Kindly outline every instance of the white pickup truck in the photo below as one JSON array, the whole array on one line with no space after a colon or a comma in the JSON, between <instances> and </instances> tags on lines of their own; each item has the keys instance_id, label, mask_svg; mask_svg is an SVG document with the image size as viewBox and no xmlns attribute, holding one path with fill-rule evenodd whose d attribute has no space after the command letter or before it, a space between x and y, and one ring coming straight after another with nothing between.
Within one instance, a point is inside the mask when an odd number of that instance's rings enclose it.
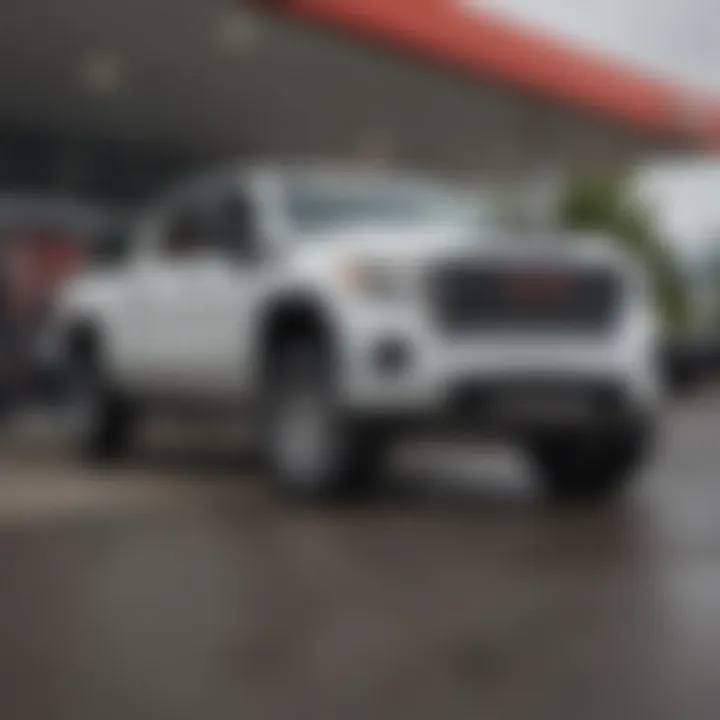
<instances>
[{"instance_id":1,"label":"white pickup truck","mask_svg":"<svg viewBox=\"0 0 720 720\"><path fill-rule=\"evenodd\" d=\"M643 279L633 266L601 246L561 240L528 242L497 229L477 204L445 186L379 174L366 175L320 168L243 167L207 175L172 192L131 230L126 256L77 280L62 297L55 326L55 344L70 368L76 441L95 458L114 459L128 451L142 408L182 402L199 413L224 407L253 414L273 482L286 492L312 497L370 488L386 448L401 435L496 436L518 442L532 459L546 488L558 497L599 501L623 487L645 456L662 396L657 365L657 329Z\"/></svg>"}]
</instances>

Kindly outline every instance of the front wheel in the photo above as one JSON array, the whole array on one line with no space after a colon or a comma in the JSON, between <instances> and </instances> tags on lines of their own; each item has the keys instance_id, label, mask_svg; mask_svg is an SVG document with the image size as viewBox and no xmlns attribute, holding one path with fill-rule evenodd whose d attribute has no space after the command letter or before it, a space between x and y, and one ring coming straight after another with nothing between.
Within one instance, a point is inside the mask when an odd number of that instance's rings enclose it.
<instances>
[{"instance_id":1,"label":"front wheel","mask_svg":"<svg viewBox=\"0 0 720 720\"><path fill-rule=\"evenodd\" d=\"M264 441L266 458L273 484L283 493L297 498L316 499L345 497L366 494L378 484L381 472L385 446L384 438L377 433L352 421L340 411L334 391L333 375L329 354L321 341L311 337L293 337L278 343L274 349L266 375L264 398Z\"/></svg>"},{"instance_id":2,"label":"front wheel","mask_svg":"<svg viewBox=\"0 0 720 720\"><path fill-rule=\"evenodd\" d=\"M584 435L570 434L542 438L530 444L529 452L544 488L553 501L597 504L613 499L635 478L651 447L652 433L647 427L637 427L622 433L599 433L595 435Z\"/></svg>"}]
</instances>

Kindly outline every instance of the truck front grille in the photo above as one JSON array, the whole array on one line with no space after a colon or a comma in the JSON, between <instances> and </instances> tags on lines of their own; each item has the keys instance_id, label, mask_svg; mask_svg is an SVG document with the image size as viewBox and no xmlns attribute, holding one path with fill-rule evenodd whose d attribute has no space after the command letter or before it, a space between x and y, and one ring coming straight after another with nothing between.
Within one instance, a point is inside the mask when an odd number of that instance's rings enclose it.
<instances>
[{"instance_id":1,"label":"truck front grille","mask_svg":"<svg viewBox=\"0 0 720 720\"><path fill-rule=\"evenodd\" d=\"M472 333L486 331L508 331L527 332L540 331L601 332L610 328L616 317L622 289L620 277L606 268L559 268L534 265L490 266L475 266L463 264L441 266L433 272L431 282L432 305L438 325L445 331L455 334Z\"/></svg>"}]
</instances>

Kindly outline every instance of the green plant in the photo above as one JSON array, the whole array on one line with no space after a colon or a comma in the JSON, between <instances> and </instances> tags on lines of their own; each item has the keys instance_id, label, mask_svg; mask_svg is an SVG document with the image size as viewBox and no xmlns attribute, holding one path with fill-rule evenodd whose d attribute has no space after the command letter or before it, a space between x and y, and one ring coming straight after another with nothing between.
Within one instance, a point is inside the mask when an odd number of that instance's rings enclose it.
<instances>
[{"instance_id":1,"label":"green plant","mask_svg":"<svg viewBox=\"0 0 720 720\"><path fill-rule=\"evenodd\" d=\"M619 173L607 173L576 177L568 183L561 197L558 210L560 223L565 229L601 232L620 247L641 262L647 270L652 283L655 299L661 316L668 330L674 331L686 328L689 318L689 298L682 271L670 247L662 238L653 208L639 196L631 176Z\"/></svg>"}]
</instances>

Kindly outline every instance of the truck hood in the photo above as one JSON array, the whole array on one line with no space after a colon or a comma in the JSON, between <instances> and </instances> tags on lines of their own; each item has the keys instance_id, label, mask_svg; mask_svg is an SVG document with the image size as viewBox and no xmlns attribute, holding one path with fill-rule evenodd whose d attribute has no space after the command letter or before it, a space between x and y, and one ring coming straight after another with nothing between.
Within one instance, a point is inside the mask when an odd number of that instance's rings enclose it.
<instances>
[{"instance_id":1,"label":"truck hood","mask_svg":"<svg viewBox=\"0 0 720 720\"><path fill-rule=\"evenodd\" d=\"M420 265L456 260L541 262L562 265L629 265L629 259L615 249L610 242L599 242L598 238L557 233L515 234L499 230L468 226L440 227L435 228L424 226L415 228L381 227L335 230L295 237L292 244L300 262L312 264L332 262L344 257L357 258L379 263Z\"/></svg>"}]
</instances>

